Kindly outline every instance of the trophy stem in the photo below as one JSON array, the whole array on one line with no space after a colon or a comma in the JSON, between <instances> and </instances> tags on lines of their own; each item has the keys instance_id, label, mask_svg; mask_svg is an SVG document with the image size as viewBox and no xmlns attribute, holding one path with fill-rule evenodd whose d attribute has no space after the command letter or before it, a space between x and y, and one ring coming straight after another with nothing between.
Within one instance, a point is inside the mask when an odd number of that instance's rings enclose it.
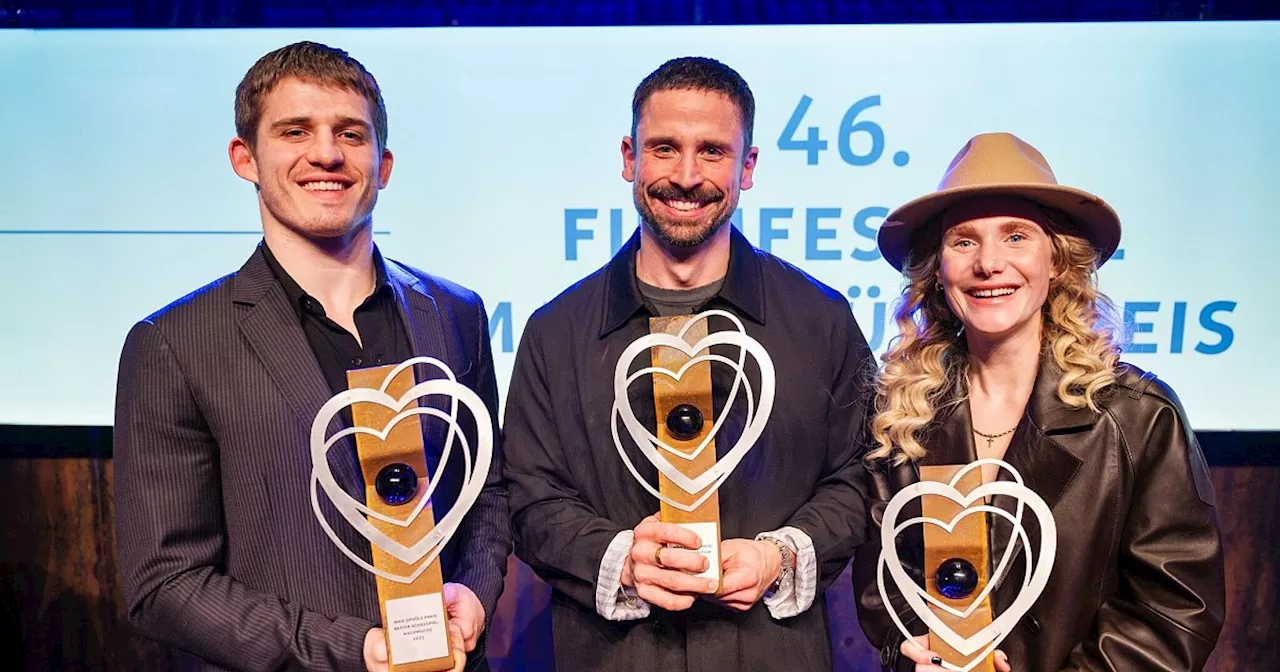
<instances>
[{"instance_id":1,"label":"trophy stem","mask_svg":"<svg viewBox=\"0 0 1280 672\"><path fill-rule=\"evenodd\" d=\"M653 367L670 371L671 375L656 374L652 376L658 440L673 449L691 454L706 444L693 459L674 458L670 461L686 476L696 477L716 465L717 457L714 439L709 438L714 427L710 361L701 361L687 368L680 377L675 377L690 359L687 354L670 347L654 347L651 354ZM661 503L660 517L663 522L678 524L698 535L703 545L697 551L708 558L708 569L700 575L721 582L720 551L721 537L718 492L712 492L702 503L691 511L686 511L665 502ZM662 333L676 336L694 316L683 315L650 319L650 334ZM684 505L692 505L702 493L688 493L659 472L659 493ZM689 326L683 337L686 342L693 344L706 337L708 332L707 319L701 319ZM709 354L709 349L696 353L694 357Z\"/></svg>"},{"instance_id":2,"label":"trophy stem","mask_svg":"<svg viewBox=\"0 0 1280 672\"><path fill-rule=\"evenodd\" d=\"M951 533L934 525L923 525L926 592L953 608L967 608L974 597L981 596L990 579L987 525L985 513L960 517ZM969 615L962 618L930 605L928 606L944 624L963 637L970 637L993 622L989 595ZM920 498L923 517L952 522L965 509L946 497L927 495ZM965 656L956 651L941 638L930 634L929 647L945 661L958 667L964 667L980 654ZM962 467L957 465L919 467L921 480L949 483ZM982 484L981 469L971 469L953 487L964 496ZM972 672L994 672L994 656L989 654L972 668Z\"/></svg>"},{"instance_id":3,"label":"trophy stem","mask_svg":"<svg viewBox=\"0 0 1280 672\"><path fill-rule=\"evenodd\" d=\"M443 581L438 556L409 584L377 576L376 581L383 629L387 639L392 672L436 672L453 668L452 652L448 636L448 618L443 599ZM369 433L356 433L356 445L366 490L366 506L379 513L403 519L415 510L426 493L431 476L428 471L419 416L410 416L399 421L389 432L384 441ZM404 527L371 518L370 524L397 542L409 547L434 529L434 518L431 506L428 502L410 524ZM359 402L351 406L353 426L381 429L396 416L396 410L377 403ZM348 388L379 388L395 366L386 366L348 371ZM394 575L411 576L417 568L394 557L374 544L372 548L373 566ZM385 391L394 398L399 398L415 385L413 367L402 369Z\"/></svg>"}]
</instances>

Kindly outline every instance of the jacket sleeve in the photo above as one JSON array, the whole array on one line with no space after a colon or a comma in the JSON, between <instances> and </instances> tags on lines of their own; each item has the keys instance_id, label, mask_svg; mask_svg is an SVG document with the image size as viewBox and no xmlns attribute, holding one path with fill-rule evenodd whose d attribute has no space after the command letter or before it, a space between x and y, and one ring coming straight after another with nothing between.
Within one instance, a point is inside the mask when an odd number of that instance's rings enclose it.
<instances>
[{"instance_id":1,"label":"jacket sleeve","mask_svg":"<svg viewBox=\"0 0 1280 672\"><path fill-rule=\"evenodd\" d=\"M456 540L460 561L457 569L450 580L465 585L475 593L485 610L486 623L491 622L503 589L508 557L511 553L512 539L509 515L507 486L502 471L502 438L498 428L498 394L488 329L488 315L481 301L476 296L477 322L477 366L473 380L474 389L490 412L490 419L494 433L493 458L483 489L460 526Z\"/></svg>"},{"instance_id":2,"label":"jacket sleeve","mask_svg":"<svg viewBox=\"0 0 1280 672\"><path fill-rule=\"evenodd\" d=\"M830 398L826 414L827 437L823 473L810 499L792 515L786 524L804 532L812 542L817 564L817 594L821 595L844 570L858 545L864 541L867 530L867 472L863 462L863 446L860 437L863 420L870 402L870 387L874 370L874 357L846 304L840 322L831 337L835 352Z\"/></svg>"},{"instance_id":3,"label":"jacket sleeve","mask_svg":"<svg viewBox=\"0 0 1280 672\"><path fill-rule=\"evenodd\" d=\"M626 529L603 517L584 501L575 487L569 461L559 436L555 411L555 393L550 386L538 317L536 313L526 325L514 367L504 422L505 468L511 491L511 508L516 554L556 590L590 610L596 611L596 585L606 550L618 534Z\"/></svg>"},{"instance_id":4,"label":"jacket sleeve","mask_svg":"<svg viewBox=\"0 0 1280 672\"><path fill-rule=\"evenodd\" d=\"M890 604L886 605L880 593L877 578L880 571L879 558L882 549L880 524L883 512L890 498L913 478L911 465L890 466L883 462L877 464L870 479L869 514L865 542L857 549L852 566L852 580L859 622L869 642L879 649L881 666L887 670L914 671L914 662L899 653L904 637L889 616L887 609L892 608L913 635L928 635L928 628L917 618L891 580L885 585ZM917 548L914 552L909 530L899 540L899 558L908 575L920 581L923 575ZM867 421L872 416L868 410Z\"/></svg>"},{"instance_id":5,"label":"jacket sleeve","mask_svg":"<svg viewBox=\"0 0 1280 672\"><path fill-rule=\"evenodd\" d=\"M1165 399L1150 424L1127 438L1135 475L1131 507L1125 520L1119 550L1119 588L1099 607L1092 636L1076 646L1070 654L1066 670L1191 672L1201 670L1215 645L1222 626L1225 607L1225 579L1219 534L1216 524L1211 480L1203 455L1178 400L1168 388L1161 385Z\"/></svg>"},{"instance_id":6,"label":"jacket sleeve","mask_svg":"<svg viewBox=\"0 0 1280 672\"><path fill-rule=\"evenodd\" d=\"M126 339L119 372L114 433L114 489L118 547L128 619L141 633L218 665L235 670L275 670L292 665L315 670L363 670L363 640L374 623L348 616L329 617L283 598L254 590L225 574L226 527L223 520L219 450L173 349L153 323L136 324Z\"/></svg>"}]
</instances>

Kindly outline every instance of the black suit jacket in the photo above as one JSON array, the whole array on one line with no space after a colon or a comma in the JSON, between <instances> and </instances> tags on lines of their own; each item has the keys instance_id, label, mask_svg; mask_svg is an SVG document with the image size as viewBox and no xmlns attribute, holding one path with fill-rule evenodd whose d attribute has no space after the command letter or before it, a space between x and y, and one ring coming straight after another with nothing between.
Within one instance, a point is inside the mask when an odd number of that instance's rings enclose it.
<instances>
[{"instance_id":1,"label":"black suit jacket","mask_svg":"<svg viewBox=\"0 0 1280 672\"><path fill-rule=\"evenodd\" d=\"M259 249L240 270L190 294L135 325L127 337L120 363L114 437L116 510L119 553L129 619L143 634L200 657L210 669L265 670L363 670L363 639L380 619L374 578L342 554L325 535L312 510L308 435L312 419L331 393L294 310ZM497 396L485 308L474 292L388 260L385 269L416 354L440 358L485 401L496 420ZM492 616L502 587L511 538L499 446L495 446L495 458L484 490L441 558L445 580L469 586ZM337 479L349 492L363 492L352 443L334 445L329 457ZM348 527L321 496L332 526L352 549L368 560L370 544ZM461 475L447 470L434 504L439 516ZM424 422L429 464L441 447L435 428ZM484 669L481 645L467 667Z\"/></svg>"}]
</instances>

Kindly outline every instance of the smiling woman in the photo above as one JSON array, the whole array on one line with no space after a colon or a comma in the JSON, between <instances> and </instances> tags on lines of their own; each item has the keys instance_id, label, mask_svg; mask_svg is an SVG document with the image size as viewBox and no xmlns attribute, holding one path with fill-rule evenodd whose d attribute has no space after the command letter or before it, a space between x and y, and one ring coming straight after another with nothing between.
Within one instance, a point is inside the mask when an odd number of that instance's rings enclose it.
<instances>
[{"instance_id":1,"label":"smiling woman","mask_svg":"<svg viewBox=\"0 0 1280 672\"><path fill-rule=\"evenodd\" d=\"M1119 243L1120 223L1113 209L1095 195L1058 184L1042 154L1010 134L987 134L973 138L953 160L939 190L891 212L878 240L883 255L908 280L896 318L902 334L884 356L871 428L872 511L918 480L917 466L968 464L983 458L1003 459L1052 508L1058 552L1054 574L1022 623L1002 641L995 669L1035 672L1066 669L1201 669L1217 641L1224 613L1223 564L1208 469L1176 394L1155 376L1119 362L1119 346L1105 319L1111 304L1096 288L1096 271ZM882 647L883 660L902 670L938 670L941 659L922 636L905 642L887 611L903 609L902 596L890 589L887 604L878 585L879 533L854 558L854 586L860 598L859 618L872 644ZM1030 554L1016 554L1015 562L991 576L990 605L998 614L1016 603L1020 586L1004 577L1022 576ZM898 552L915 576L935 574L924 565L920 540L898 538ZM913 635L923 635L928 628L903 613ZM993 539L1001 539L1006 527L992 516ZM995 467L983 466L983 481L996 480ZM998 496L989 503L1013 511L1013 504ZM1029 532L1034 547L1044 527Z\"/></svg>"},{"instance_id":2,"label":"smiling woman","mask_svg":"<svg viewBox=\"0 0 1280 672\"><path fill-rule=\"evenodd\" d=\"M1011 425L1021 415L1044 344L1065 377L1057 389L1070 406L1095 406L1092 394L1114 380L1119 348L1109 323L1113 323L1111 302L1096 289L1096 269L1117 249L1120 233L1120 221L1108 204L1092 194L1058 184L1044 158L1034 148L1009 134L990 134L973 138L953 161L939 191L918 199L891 213L878 238L886 260L903 272L909 283L895 317L902 336L886 355L879 388L883 401L873 429L880 447L874 456L889 457L896 446L902 459L925 456L918 435L933 419L940 399L959 404L970 391L966 373L977 373L1013 353L1030 368L1022 389L1002 400L991 425Z\"/></svg>"},{"instance_id":3,"label":"smiling woman","mask_svg":"<svg viewBox=\"0 0 1280 672\"><path fill-rule=\"evenodd\" d=\"M992 197L965 202L952 207L944 218L944 235L936 273L951 311L970 329L993 339L1020 330L1038 341L1041 321L1037 319L1046 300L1053 277L1054 251L1047 218L1040 209L1029 202L1009 197Z\"/></svg>"}]
</instances>

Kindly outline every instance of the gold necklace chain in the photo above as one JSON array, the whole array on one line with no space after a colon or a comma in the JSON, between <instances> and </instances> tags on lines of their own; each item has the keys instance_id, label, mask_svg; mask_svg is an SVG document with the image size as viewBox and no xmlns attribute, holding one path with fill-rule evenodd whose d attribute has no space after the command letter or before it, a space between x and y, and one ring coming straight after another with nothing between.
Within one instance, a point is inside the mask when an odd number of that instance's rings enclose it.
<instances>
[{"instance_id":1,"label":"gold necklace chain","mask_svg":"<svg viewBox=\"0 0 1280 672\"><path fill-rule=\"evenodd\" d=\"M1015 424L1015 427L997 434L987 434L976 429L973 429L974 433L986 439L988 444L988 450L992 447L994 440L1009 434L1016 430L1017 426Z\"/></svg>"}]
</instances>

